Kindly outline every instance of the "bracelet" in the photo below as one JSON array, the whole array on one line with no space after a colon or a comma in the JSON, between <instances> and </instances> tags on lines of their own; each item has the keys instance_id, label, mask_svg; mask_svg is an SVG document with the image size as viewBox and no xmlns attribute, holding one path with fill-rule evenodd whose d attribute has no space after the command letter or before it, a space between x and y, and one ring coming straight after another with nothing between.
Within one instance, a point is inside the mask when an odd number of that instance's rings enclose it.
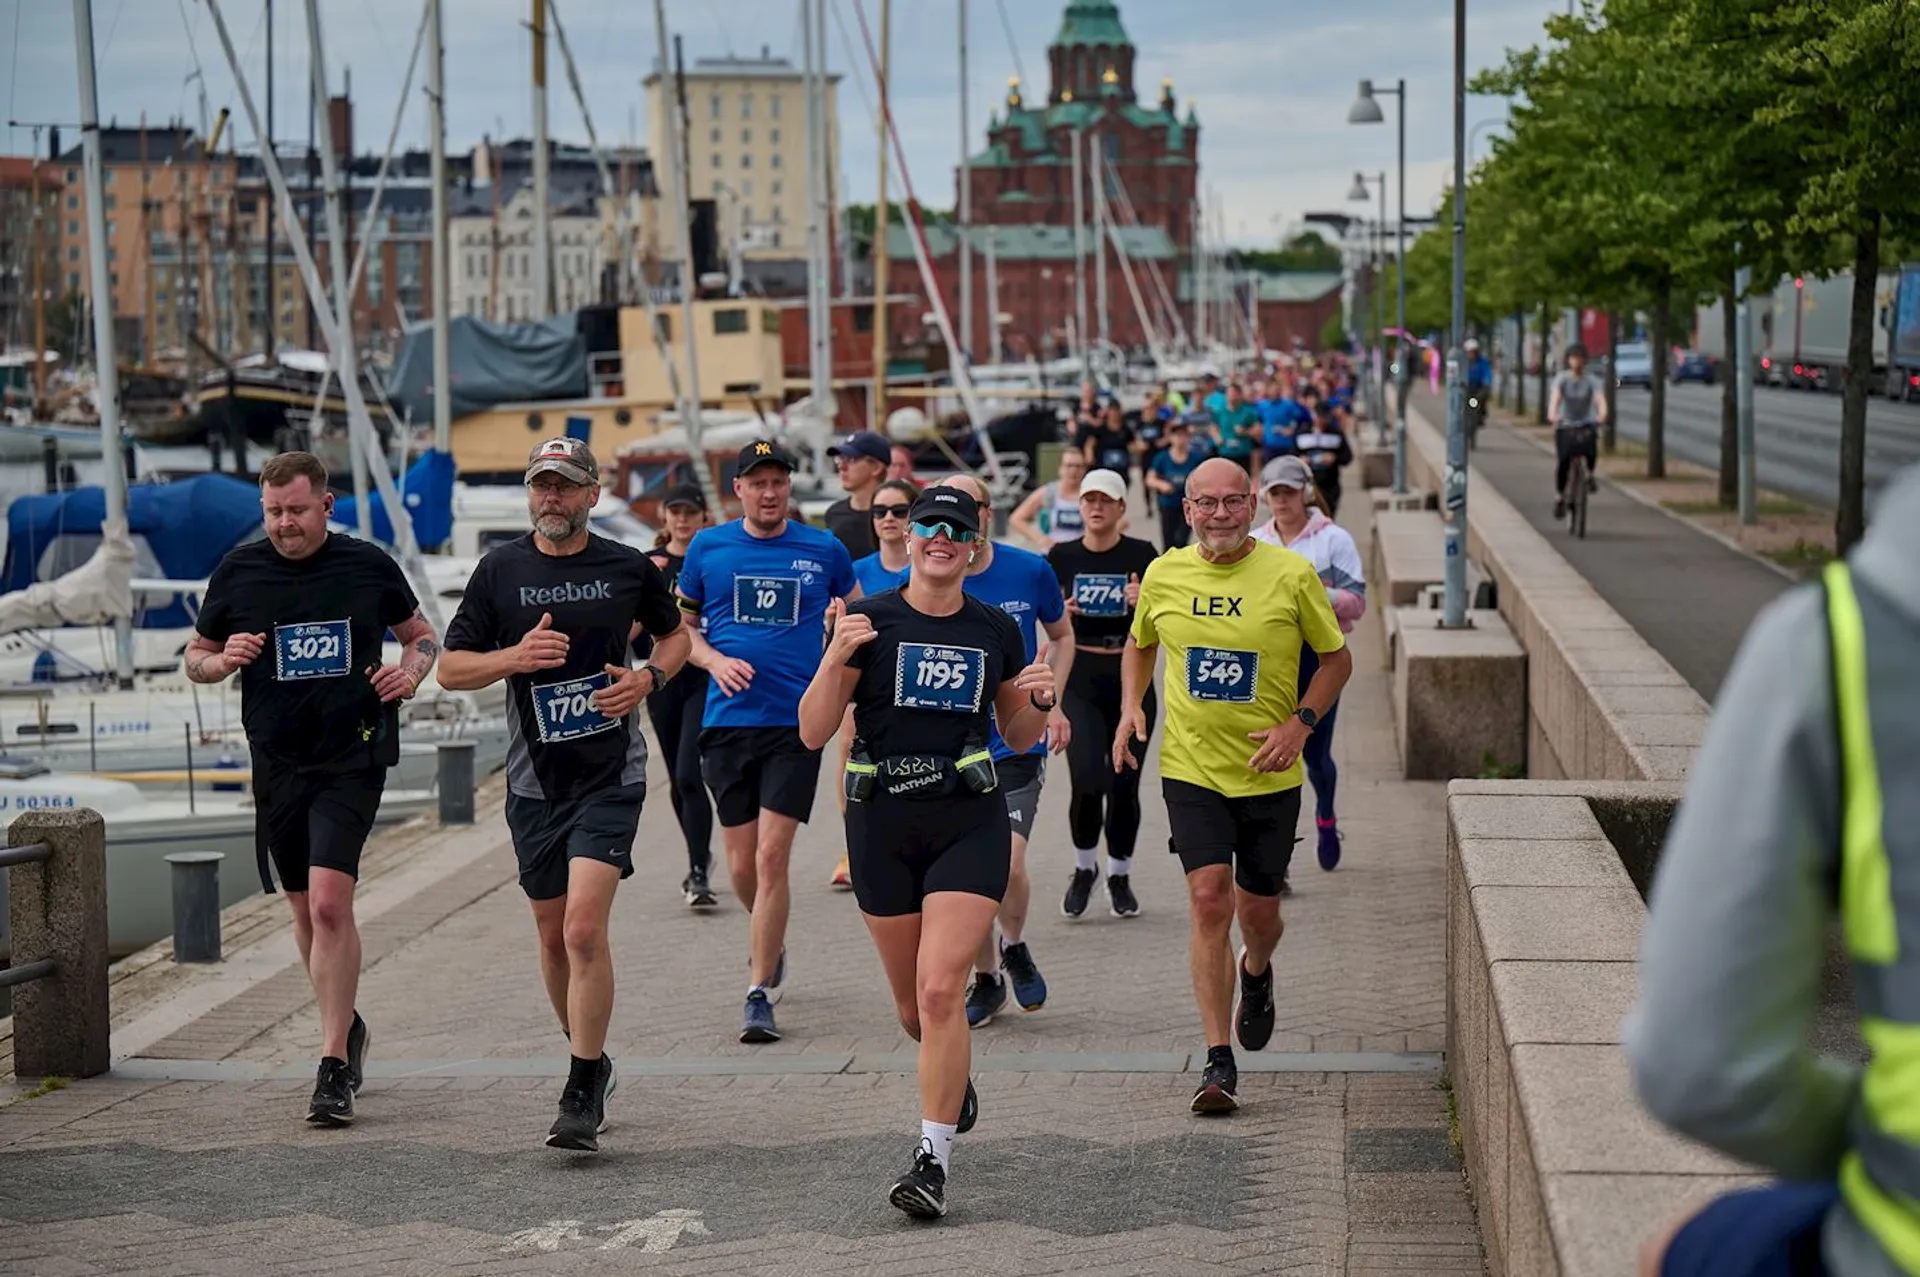
<instances>
[{"instance_id":1,"label":"bracelet","mask_svg":"<svg viewBox=\"0 0 1920 1277\"><path fill-rule=\"evenodd\" d=\"M1030 692L1029 697L1030 706L1041 713L1051 713L1058 703L1057 695L1053 701L1043 704Z\"/></svg>"}]
</instances>

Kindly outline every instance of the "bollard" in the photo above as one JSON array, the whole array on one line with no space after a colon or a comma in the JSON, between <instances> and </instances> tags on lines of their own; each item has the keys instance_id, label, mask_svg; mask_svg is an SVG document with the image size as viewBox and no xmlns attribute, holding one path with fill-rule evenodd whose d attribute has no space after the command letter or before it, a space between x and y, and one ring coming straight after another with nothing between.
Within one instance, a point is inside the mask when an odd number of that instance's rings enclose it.
<instances>
[{"instance_id":1,"label":"bollard","mask_svg":"<svg viewBox=\"0 0 1920 1277\"><path fill-rule=\"evenodd\" d=\"M55 964L51 975L13 987L14 1073L19 1077L90 1077L106 1072L110 1064L105 823L97 811L78 808L23 811L6 830L8 847L46 842L53 852L46 861L7 868L14 966L48 958Z\"/></svg>"},{"instance_id":2,"label":"bollard","mask_svg":"<svg viewBox=\"0 0 1920 1277\"><path fill-rule=\"evenodd\" d=\"M437 776L440 823L444 824L475 824L474 775L476 742L469 740L437 741L438 760Z\"/></svg>"},{"instance_id":3,"label":"bollard","mask_svg":"<svg viewBox=\"0 0 1920 1277\"><path fill-rule=\"evenodd\" d=\"M168 854L163 858L172 866L171 877L173 929L173 956L176 963L219 962L223 956L220 918L219 867L225 853L203 851Z\"/></svg>"}]
</instances>

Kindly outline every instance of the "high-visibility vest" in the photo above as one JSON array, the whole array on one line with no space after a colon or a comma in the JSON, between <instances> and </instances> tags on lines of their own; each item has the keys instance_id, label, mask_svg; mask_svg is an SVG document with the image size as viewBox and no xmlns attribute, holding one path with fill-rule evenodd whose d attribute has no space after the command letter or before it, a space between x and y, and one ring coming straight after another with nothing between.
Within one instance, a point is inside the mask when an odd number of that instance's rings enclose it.
<instances>
[{"instance_id":1,"label":"high-visibility vest","mask_svg":"<svg viewBox=\"0 0 1920 1277\"><path fill-rule=\"evenodd\" d=\"M1876 755L1870 700L1865 619L1846 564L1836 561L1825 570L1827 615L1831 644L1842 783L1839 909L1863 1036L1871 1054L1862 1078L1861 1101L1852 1148L1844 1155L1838 1177L1842 1196L1856 1218L1903 1271L1920 1275L1920 992L1912 975L1920 969L1920 954L1903 955L1893 862L1888 853L1884 795ZM1920 902L1920 862L1901 863L1899 893L1911 906ZM1920 947L1920 915L1910 917L1907 939ZM1898 831L1904 845L1915 838L1915 830Z\"/></svg>"}]
</instances>

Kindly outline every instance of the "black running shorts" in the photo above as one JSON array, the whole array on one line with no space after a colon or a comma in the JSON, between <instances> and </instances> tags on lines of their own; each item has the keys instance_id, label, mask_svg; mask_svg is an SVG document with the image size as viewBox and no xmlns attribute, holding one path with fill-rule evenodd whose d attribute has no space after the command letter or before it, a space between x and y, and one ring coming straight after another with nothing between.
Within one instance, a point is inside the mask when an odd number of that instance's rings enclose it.
<instances>
[{"instance_id":1,"label":"black running shorts","mask_svg":"<svg viewBox=\"0 0 1920 1277\"><path fill-rule=\"evenodd\" d=\"M387 771L383 766L346 773L305 772L274 764L257 753L252 758L256 822L256 858L264 892L275 891L267 866L270 859L283 891L296 893L308 891L310 867L332 869L357 879L362 853L382 798Z\"/></svg>"},{"instance_id":2,"label":"black running shorts","mask_svg":"<svg viewBox=\"0 0 1920 1277\"><path fill-rule=\"evenodd\" d=\"M1297 836L1302 790L1297 786L1265 796L1229 797L1211 789L1174 779L1162 779L1171 833L1169 849L1180 857L1186 873L1211 865L1233 865L1235 883L1249 894L1276 897L1287 874Z\"/></svg>"},{"instance_id":3,"label":"black running shorts","mask_svg":"<svg viewBox=\"0 0 1920 1277\"><path fill-rule=\"evenodd\" d=\"M821 768L821 752L806 749L795 726L768 727L720 727L703 729L700 736L702 775L714 798L717 818L724 829L753 823L763 809L806 823L810 817Z\"/></svg>"},{"instance_id":4,"label":"black running shorts","mask_svg":"<svg viewBox=\"0 0 1920 1277\"><path fill-rule=\"evenodd\" d=\"M845 819L851 875L856 900L863 913L879 917L919 914L927 894L948 891L979 895L997 902L1004 897L1010 874L1011 841L1006 801L999 792L979 795L968 792L935 799L915 799L877 795L870 801L848 803Z\"/></svg>"},{"instance_id":5,"label":"black running shorts","mask_svg":"<svg viewBox=\"0 0 1920 1277\"><path fill-rule=\"evenodd\" d=\"M509 793L505 810L518 864L520 885L531 901L562 898L567 892L570 862L577 858L597 861L620 868L622 879L633 875L632 851L646 789L644 783L610 788L584 797L561 800L535 799Z\"/></svg>"},{"instance_id":6,"label":"black running shorts","mask_svg":"<svg viewBox=\"0 0 1920 1277\"><path fill-rule=\"evenodd\" d=\"M1008 812L1011 831L1025 839L1030 837L1036 818L1045 778L1046 755L1041 753L1014 756L996 761L996 773L999 792L1003 795Z\"/></svg>"}]
</instances>

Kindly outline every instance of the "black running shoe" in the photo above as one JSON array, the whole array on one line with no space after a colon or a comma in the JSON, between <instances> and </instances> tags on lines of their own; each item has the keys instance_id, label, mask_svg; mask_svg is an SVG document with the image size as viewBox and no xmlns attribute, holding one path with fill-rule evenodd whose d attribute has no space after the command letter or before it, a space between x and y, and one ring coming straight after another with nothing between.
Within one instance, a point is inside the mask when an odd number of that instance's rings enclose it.
<instances>
[{"instance_id":1,"label":"black running shoe","mask_svg":"<svg viewBox=\"0 0 1920 1277\"><path fill-rule=\"evenodd\" d=\"M682 883L685 902L690 908L702 909L714 907L718 901L711 888L707 871L703 869L692 869Z\"/></svg>"},{"instance_id":2,"label":"black running shoe","mask_svg":"<svg viewBox=\"0 0 1920 1277\"><path fill-rule=\"evenodd\" d=\"M977 1123L979 1109L977 1093L973 1081L969 1077L960 1115L956 1124L956 1134L965 1134L972 1130Z\"/></svg>"},{"instance_id":3,"label":"black running shoe","mask_svg":"<svg viewBox=\"0 0 1920 1277\"><path fill-rule=\"evenodd\" d=\"M340 1126L351 1124L355 1117L351 1071L346 1061L333 1057L325 1057L320 1061L315 1088L312 1097L307 1121L314 1124Z\"/></svg>"},{"instance_id":4,"label":"black running shoe","mask_svg":"<svg viewBox=\"0 0 1920 1277\"><path fill-rule=\"evenodd\" d=\"M1007 982L993 974L976 972L967 996L965 1007L968 1024L972 1029L986 1026L1004 1006L1007 1000Z\"/></svg>"},{"instance_id":5,"label":"black running shoe","mask_svg":"<svg viewBox=\"0 0 1920 1277\"><path fill-rule=\"evenodd\" d=\"M1276 1013L1273 997L1273 969L1271 961L1259 977L1248 975L1244 963L1246 951L1242 948L1238 965L1241 998L1236 1020L1237 1037L1242 1047L1250 1051L1262 1050L1268 1045L1275 1027Z\"/></svg>"},{"instance_id":6,"label":"black running shoe","mask_svg":"<svg viewBox=\"0 0 1920 1277\"><path fill-rule=\"evenodd\" d=\"M1204 1069L1201 1082L1190 1104L1191 1111L1198 1114L1221 1115L1233 1112L1238 1108L1237 1093L1237 1068L1230 1058L1223 1058L1211 1053Z\"/></svg>"},{"instance_id":7,"label":"black running shoe","mask_svg":"<svg viewBox=\"0 0 1920 1277\"><path fill-rule=\"evenodd\" d=\"M1089 904L1092 890L1098 876L1098 870L1076 868L1073 873L1061 907L1064 917L1079 919L1085 912Z\"/></svg>"},{"instance_id":8,"label":"black running shoe","mask_svg":"<svg viewBox=\"0 0 1920 1277\"><path fill-rule=\"evenodd\" d=\"M1014 998L1026 1012L1036 1011L1044 1006L1048 990L1047 985L1031 955L1028 945L1023 943L1008 945L1001 949L1000 964L1012 986Z\"/></svg>"},{"instance_id":9,"label":"black running shoe","mask_svg":"<svg viewBox=\"0 0 1920 1277\"><path fill-rule=\"evenodd\" d=\"M371 1041L370 1031L366 1023L356 1010L347 1037L346 1047L351 1089L357 1096L364 1083L364 1064Z\"/></svg>"},{"instance_id":10,"label":"black running shoe","mask_svg":"<svg viewBox=\"0 0 1920 1277\"><path fill-rule=\"evenodd\" d=\"M1130 875L1115 875L1108 878L1111 911L1114 917L1127 918L1137 917L1141 912L1139 903L1130 886Z\"/></svg>"},{"instance_id":11,"label":"black running shoe","mask_svg":"<svg viewBox=\"0 0 1920 1277\"><path fill-rule=\"evenodd\" d=\"M599 1152L597 1137L600 1118L592 1090L569 1085L564 1091L558 1105L558 1115L545 1141L548 1147L576 1151Z\"/></svg>"},{"instance_id":12,"label":"black running shoe","mask_svg":"<svg viewBox=\"0 0 1920 1277\"><path fill-rule=\"evenodd\" d=\"M932 1151L930 1144L923 1140L911 1170L894 1182L889 1191L889 1200L892 1205L914 1218L933 1219L944 1216L947 1210L944 1191L946 1174Z\"/></svg>"}]
</instances>

